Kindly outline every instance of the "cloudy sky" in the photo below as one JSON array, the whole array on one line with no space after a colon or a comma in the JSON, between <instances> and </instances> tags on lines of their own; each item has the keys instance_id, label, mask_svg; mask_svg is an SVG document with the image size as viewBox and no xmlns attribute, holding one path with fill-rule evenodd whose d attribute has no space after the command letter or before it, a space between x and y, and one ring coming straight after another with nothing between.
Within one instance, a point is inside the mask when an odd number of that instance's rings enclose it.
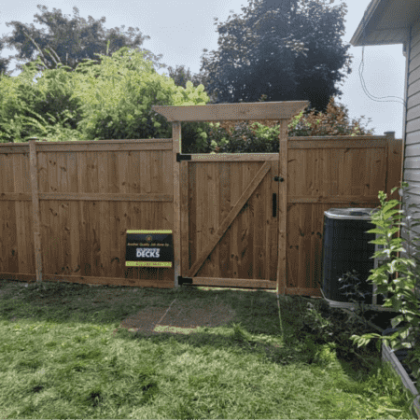
<instances>
[{"instance_id":1,"label":"cloudy sky","mask_svg":"<svg viewBox=\"0 0 420 420\"><path fill-rule=\"evenodd\" d=\"M60 9L66 14L71 14L74 6L78 7L82 17L87 18L89 15L96 19L106 16L105 27L109 28L124 25L128 27L138 27L142 33L152 38L144 43L144 47L156 54L163 54L162 62L170 66L185 65L195 73L200 70L200 58L205 47L209 50L217 49L218 38L214 21L215 16L224 23L232 10L236 13L241 13L241 6L248 5L248 0L85 0L15 0L2 3L0 13L0 35L10 32L5 23L16 20L26 23L32 23L34 14L38 12L37 3L47 6L51 11L53 7ZM397 139L402 137L403 111L402 103L388 102L377 102L369 99L362 89L359 73L359 67L362 57L362 47L351 47L350 51L353 56L353 72L346 80L342 88L343 95L340 101L349 108L351 117L357 118L363 115L372 120L370 127L375 128L375 134L381 135L386 131L395 131ZM368 91L376 97L394 96L403 97L404 89L405 58L402 53L402 44L391 46L373 46L365 48L364 69L364 77ZM357 27L370 0L347 0L348 11L344 41L349 42ZM2 56L10 54L4 50ZM338 3L343 0L334 0Z\"/></svg>"}]
</instances>

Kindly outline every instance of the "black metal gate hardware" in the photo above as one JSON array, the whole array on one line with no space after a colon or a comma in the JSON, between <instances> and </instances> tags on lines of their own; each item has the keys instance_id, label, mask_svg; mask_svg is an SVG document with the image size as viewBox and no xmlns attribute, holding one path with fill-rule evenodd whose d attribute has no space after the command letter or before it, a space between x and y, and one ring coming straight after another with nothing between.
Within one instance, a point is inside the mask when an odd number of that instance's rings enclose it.
<instances>
[{"instance_id":1,"label":"black metal gate hardware","mask_svg":"<svg viewBox=\"0 0 420 420\"><path fill-rule=\"evenodd\" d=\"M180 285L187 284L191 285L193 284L193 280L192 278L188 278L180 276L178 276L178 284Z\"/></svg>"},{"instance_id":2,"label":"black metal gate hardware","mask_svg":"<svg viewBox=\"0 0 420 420\"><path fill-rule=\"evenodd\" d=\"M273 193L272 200L272 205L273 217L277 217L277 194Z\"/></svg>"},{"instance_id":3,"label":"black metal gate hardware","mask_svg":"<svg viewBox=\"0 0 420 420\"><path fill-rule=\"evenodd\" d=\"M191 155L189 154L182 154L178 153L177 152L176 157L177 162L179 162L183 160L187 160L190 161L191 159Z\"/></svg>"},{"instance_id":4,"label":"black metal gate hardware","mask_svg":"<svg viewBox=\"0 0 420 420\"><path fill-rule=\"evenodd\" d=\"M284 178L277 176L275 176L274 178L274 182L275 181L283 182L284 180Z\"/></svg>"}]
</instances>

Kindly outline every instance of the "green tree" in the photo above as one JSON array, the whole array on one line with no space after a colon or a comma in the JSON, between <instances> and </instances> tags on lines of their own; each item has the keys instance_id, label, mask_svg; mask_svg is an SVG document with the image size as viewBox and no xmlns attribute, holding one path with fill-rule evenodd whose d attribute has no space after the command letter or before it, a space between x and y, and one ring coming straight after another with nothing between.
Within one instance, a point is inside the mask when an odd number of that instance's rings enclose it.
<instances>
[{"instance_id":1,"label":"green tree","mask_svg":"<svg viewBox=\"0 0 420 420\"><path fill-rule=\"evenodd\" d=\"M204 105L209 101L202 85L196 88L188 81L185 88L175 85L173 80L165 75L160 75L154 70L152 61L144 59L142 53L123 48L110 57L102 56L100 66L80 65L75 73L80 76L75 91L75 96L82 102L83 119L78 126L88 138L116 139L157 138L171 138L171 126L164 117L152 110L152 105Z\"/></svg>"},{"instance_id":2,"label":"green tree","mask_svg":"<svg viewBox=\"0 0 420 420\"><path fill-rule=\"evenodd\" d=\"M7 26L13 27L12 33L4 36L0 41L10 48L14 47L18 52L14 55L9 56L9 60L13 58L17 60L19 70L24 65L39 58L46 68L56 68L59 62L73 69L81 62L86 59L95 60L98 54L111 54L125 46L139 50L144 41L151 38L142 34L138 28L129 27L127 31L123 25L119 28L105 29L104 24L106 20L105 16L97 20L89 16L87 20L79 16L79 8L73 7L73 16L63 14L59 8L49 11L46 6L38 5L40 12L34 15L34 22L41 26L41 30L33 24L27 24L17 21L8 22ZM152 60L157 67L164 66L159 63L161 56L156 56L148 50L142 49L147 57Z\"/></svg>"},{"instance_id":3,"label":"green tree","mask_svg":"<svg viewBox=\"0 0 420 420\"><path fill-rule=\"evenodd\" d=\"M8 61L9 60L2 57L0 57L0 74L5 74L7 71ZM4 46L2 41L0 39L0 54Z\"/></svg>"},{"instance_id":4,"label":"green tree","mask_svg":"<svg viewBox=\"0 0 420 420\"><path fill-rule=\"evenodd\" d=\"M325 109L331 96L341 96L339 85L350 72L351 57L348 53L349 46L344 44L341 38L344 33L344 18L347 10L345 3L339 5L327 4L322 0L249 0L248 6L242 8L242 14L232 14L224 24L215 19L219 36L218 50L209 52L205 50L202 59L201 71L207 75L207 91L218 96L215 102L256 102L264 94L267 101L309 100L313 108L321 111Z\"/></svg>"},{"instance_id":5,"label":"green tree","mask_svg":"<svg viewBox=\"0 0 420 420\"><path fill-rule=\"evenodd\" d=\"M190 69L185 67L185 65L178 65L174 68L170 66L167 69L169 77L172 78L177 86L181 86L185 88L188 81L191 81L195 87L199 86L201 84L206 85L205 77L201 74L193 74Z\"/></svg>"},{"instance_id":6,"label":"green tree","mask_svg":"<svg viewBox=\"0 0 420 420\"><path fill-rule=\"evenodd\" d=\"M71 139L79 136L77 128L82 116L81 104L78 98L74 97L75 81L73 74L64 68L46 69L40 72L39 67L43 64L38 60L28 64L18 76L0 76L0 142L20 142L31 136L48 137L57 137L59 132Z\"/></svg>"}]
</instances>

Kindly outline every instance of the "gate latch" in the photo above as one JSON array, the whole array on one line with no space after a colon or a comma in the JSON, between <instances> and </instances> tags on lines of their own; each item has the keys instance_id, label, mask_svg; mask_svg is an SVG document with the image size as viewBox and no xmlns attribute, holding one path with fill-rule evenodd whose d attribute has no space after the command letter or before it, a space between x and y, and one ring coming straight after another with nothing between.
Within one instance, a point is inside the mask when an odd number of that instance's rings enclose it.
<instances>
[{"instance_id":1,"label":"gate latch","mask_svg":"<svg viewBox=\"0 0 420 420\"><path fill-rule=\"evenodd\" d=\"M275 176L274 178L274 182L275 181L283 182L284 180L285 179L280 176L279 178L279 176Z\"/></svg>"}]
</instances>

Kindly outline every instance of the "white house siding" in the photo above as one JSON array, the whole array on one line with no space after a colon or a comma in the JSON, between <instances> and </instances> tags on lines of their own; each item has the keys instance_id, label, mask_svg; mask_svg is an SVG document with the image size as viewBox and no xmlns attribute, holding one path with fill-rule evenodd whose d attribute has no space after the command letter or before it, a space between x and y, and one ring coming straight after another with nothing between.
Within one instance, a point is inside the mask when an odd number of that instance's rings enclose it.
<instances>
[{"instance_id":1,"label":"white house siding","mask_svg":"<svg viewBox=\"0 0 420 420\"><path fill-rule=\"evenodd\" d=\"M404 180L409 183L409 198L404 202L408 205L413 204L417 205L409 210L413 211L420 210L420 19L417 24L411 28L411 34L408 47L407 84L407 90L406 94L407 102L407 106L405 122L405 141L404 164ZM408 239L408 232L402 229L401 236ZM420 226L416 226L414 230L420 237ZM412 216L420 219L420 214L416 214Z\"/></svg>"}]
</instances>

